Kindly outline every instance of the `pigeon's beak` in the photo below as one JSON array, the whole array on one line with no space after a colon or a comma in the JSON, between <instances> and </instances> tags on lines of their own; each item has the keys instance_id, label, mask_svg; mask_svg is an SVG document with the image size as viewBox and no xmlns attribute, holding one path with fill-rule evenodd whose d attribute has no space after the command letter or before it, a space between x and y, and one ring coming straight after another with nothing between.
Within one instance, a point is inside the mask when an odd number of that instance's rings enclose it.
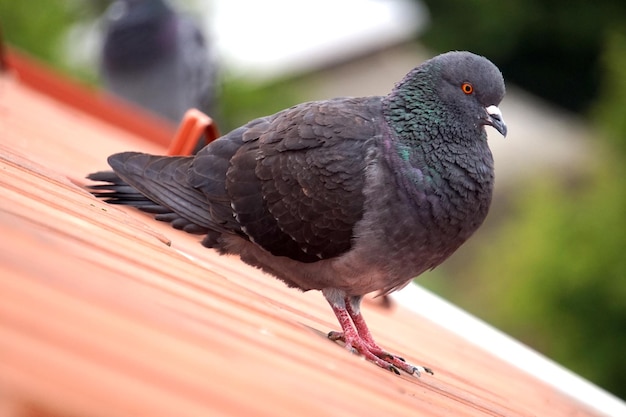
<instances>
[{"instance_id":1,"label":"pigeon's beak","mask_svg":"<svg viewBox=\"0 0 626 417\"><path fill-rule=\"evenodd\" d=\"M504 121L503 122L502 114L499 108L495 105L491 105L486 108L488 114L488 118L485 123L493 127L500 133L506 138L507 132L507 127Z\"/></svg>"}]
</instances>

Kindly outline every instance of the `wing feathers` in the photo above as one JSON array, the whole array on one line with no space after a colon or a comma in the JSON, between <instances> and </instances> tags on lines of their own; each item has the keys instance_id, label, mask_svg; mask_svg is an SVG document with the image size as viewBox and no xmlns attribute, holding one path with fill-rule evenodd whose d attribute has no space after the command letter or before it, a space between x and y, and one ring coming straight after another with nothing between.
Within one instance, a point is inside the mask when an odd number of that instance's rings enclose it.
<instances>
[{"instance_id":1,"label":"wing feathers","mask_svg":"<svg viewBox=\"0 0 626 417\"><path fill-rule=\"evenodd\" d=\"M109 163L122 180L108 188L114 200L120 192L130 205L151 207L162 220L169 221L175 227L195 233L205 231L211 235L204 240L207 246L219 245L219 236L212 232L235 233L249 239L273 254L307 262L338 256L352 248L353 228L363 215L365 173L368 151L380 138L380 129L376 122L380 116L381 98L339 99L301 104L269 117L257 119L217 140L199 151L195 157L161 157L129 152L113 155L109 158Z\"/></svg>"}]
</instances>

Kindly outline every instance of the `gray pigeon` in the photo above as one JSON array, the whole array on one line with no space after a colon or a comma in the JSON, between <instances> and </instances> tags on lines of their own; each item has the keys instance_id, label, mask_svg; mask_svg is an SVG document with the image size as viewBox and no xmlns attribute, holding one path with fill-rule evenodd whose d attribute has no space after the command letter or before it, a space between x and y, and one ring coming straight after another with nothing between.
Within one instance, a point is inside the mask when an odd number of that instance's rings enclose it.
<instances>
[{"instance_id":1,"label":"gray pigeon","mask_svg":"<svg viewBox=\"0 0 626 417\"><path fill-rule=\"evenodd\" d=\"M105 87L116 95L135 103L175 123L179 123L188 109L194 107L210 115L214 113L214 104L216 80L216 64L211 56L208 43L202 32L191 18L177 13L162 0L118 0L110 6L105 17L105 33L100 62L100 71Z\"/></svg>"},{"instance_id":2,"label":"gray pigeon","mask_svg":"<svg viewBox=\"0 0 626 417\"><path fill-rule=\"evenodd\" d=\"M300 104L270 116L256 119L209 144L194 157L168 157L129 152L112 155L108 160L114 171L91 174L89 179L108 182L90 187L93 193L113 203L136 206L157 214L157 218L189 232L206 234L201 244L225 254L238 254L245 263L258 267L300 290L321 290L341 324L342 332L332 332L328 335L381 367L399 373L399 369L418 376L421 370L432 373L431 369L412 365L380 348L373 339L359 310L364 294L376 291L386 294L403 287L421 273L439 265L476 231L488 213L494 181L493 161L484 126L492 126L505 137L507 129L497 106L506 92L501 72L489 60L468 52L449 52L428 60L410 72L386 97L341 98Z\"/></svg>"}]
</instances>

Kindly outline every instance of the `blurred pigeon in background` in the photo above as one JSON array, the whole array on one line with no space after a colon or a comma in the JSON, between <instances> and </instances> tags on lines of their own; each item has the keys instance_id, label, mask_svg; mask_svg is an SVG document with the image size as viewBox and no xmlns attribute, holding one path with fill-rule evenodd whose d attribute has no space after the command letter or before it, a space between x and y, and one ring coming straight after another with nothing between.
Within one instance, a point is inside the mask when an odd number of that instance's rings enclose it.
<instances>
[{"instance_id":1,"label":"blurred pigeon in background","mask_svg":"<svg viewBox=\"0 0 626 417\"><path fill-rule=\"evenodd\" d=\"M507 130L498 107L506 90L499 69L485 58L466 52L451 52L437 56L414 69L385 97L340 98L300 104L275 114L252 121L216 140L191 157L165 157L133 152L114 154L107 159L114 171L91 174L90 179L107 183L90 187L93 193L113 203L135 206L157 214L157 218L187 232L205 234L203 245L225 254L238 254L244 262L256 266L301 290L321 290L341 325L342 332L330 332L329 338L344 341L346 348L358 352L379 366L398 373L400 369L414 375L431 369L412 365L380 348L373 338L359 309L364 295L371 292L389 293L407 285L414 277L442 263L479 228L488 213L494 184L493 158L487 142L486 126L492 126L504 136Z\"/></svg>"},{"instance_id":2,"label":"blurred pigeon in background","mask_svg":"<svg viewBox=\"0 0 626 417\"><path fill-rule=\"evenodd\" d=\"M181 121L185 112L190 108L194 107L214 118L217 70L206 37L191 18L177 13L164 0L117 0L109 7L105 16L105 31L100 63L100 72L105 88L117 95L141 106L177 124Z\"/></svg>"}]
</instances>

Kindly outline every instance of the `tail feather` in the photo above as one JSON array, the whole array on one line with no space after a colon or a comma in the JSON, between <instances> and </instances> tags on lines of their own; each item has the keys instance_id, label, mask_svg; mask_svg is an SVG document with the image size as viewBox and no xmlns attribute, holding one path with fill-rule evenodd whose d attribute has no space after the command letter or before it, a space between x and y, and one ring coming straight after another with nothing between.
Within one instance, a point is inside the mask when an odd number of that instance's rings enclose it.
<instances>
[{"instance_id":1,"label":"tail feather","mask_svg":"<svg viewBox=\"0 0 626 417\"><path fill-rule=\"evenodd\" d=\"M189 222L205 228L210 228L214 225L209 213L210 209L209 203L201 191L189 186L188 181L188 173L193 157L165 157L133 152L126 152L112 155L107 160L116 173L125 183L130 185L149 200L167 208Z\"/></svg>"},{"instance_id":2,"label":"tail feather","mask_svg":"<svg viewBox=\"0 0 626 417\"><path fill-rule=\"evenodd\" d=\"M88 180L105 183L106 184L88 185L86 188L94 195L110 204L129 205L151 213L171 212L171 210L157 204L139 192L138 190L124 182L114 171L101 171L87 175Z\"/></svg>"},{"instance_id":3,"label":"tail feather","mask_svg":"<svg viewBox=\"0 0 626 417\"><path fill-rule=\"evenodd\" d=\"M95 196L102 199L109 204L132 206L140 210L150 214L155 215L155 219L161 221L168 223L175 228L193 234L207 234L209 230L208 228L198 225L181 216L170 208L154 201L147 197L135 188L127 183L114 171L100 171L88 175L87 179L102 183L100 184L88 185L86 188Z\"/></svg>"}]
</instances>

